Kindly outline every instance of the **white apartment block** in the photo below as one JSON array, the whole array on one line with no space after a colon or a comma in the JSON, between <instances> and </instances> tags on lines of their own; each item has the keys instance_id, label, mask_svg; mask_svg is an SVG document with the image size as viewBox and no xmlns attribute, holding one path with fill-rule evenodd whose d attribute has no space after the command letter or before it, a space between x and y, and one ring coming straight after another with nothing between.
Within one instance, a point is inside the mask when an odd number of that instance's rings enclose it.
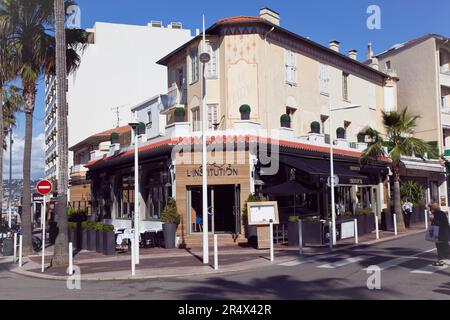
<instances>
[{"instance_id":1,"label":"white apartment block","mask_svg":"<svg viewBox=\"0 0 450 320\"><path fill-rule=\"evenodd\" d=\"M68 77L68 94L67 98L69 109L68 121L69 137L69 147L96 133L129 123L132 117L130 108L153 96L167 91L167 68L156 63L160 58L191 39L191 31L183 28L180 22L172 22L165 27L161 21L152 21L147 26L128 25L97 22L92 29L87 29L89 36L89 43L81 55L81 62L78 70ZM47 79L46 104L46 177L51 178L57 176L56 162L56 136L57 128L55 95L56 91L53 79ZM72 163L72 156L68 157Z\"/></svg>"}]
</instances>

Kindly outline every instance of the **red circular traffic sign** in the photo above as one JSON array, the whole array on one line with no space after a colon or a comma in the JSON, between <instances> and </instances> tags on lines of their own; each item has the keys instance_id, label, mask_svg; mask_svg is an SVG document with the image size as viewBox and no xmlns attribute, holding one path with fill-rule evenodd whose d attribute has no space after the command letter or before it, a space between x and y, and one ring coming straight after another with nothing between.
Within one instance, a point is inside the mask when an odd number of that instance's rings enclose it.
<instances>
[{"instance_id":1,"label":"red circular traffic sign","mask_svg":"<svg viewBox=\"0 0 450 320\"><path fill-rule=\"evenodd\" d=\"M46 195L50 193L52 190L52 185L50 181L46 180L42 180L40 181L39 181L36 187L37 191L42 195Z\"/></svg>"}]
</instances>

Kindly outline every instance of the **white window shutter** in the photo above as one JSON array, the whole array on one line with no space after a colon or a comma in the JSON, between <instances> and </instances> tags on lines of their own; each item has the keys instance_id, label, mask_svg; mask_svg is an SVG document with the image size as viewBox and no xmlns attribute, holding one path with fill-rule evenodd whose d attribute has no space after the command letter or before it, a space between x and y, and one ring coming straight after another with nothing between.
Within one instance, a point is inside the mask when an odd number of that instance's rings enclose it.
<instances>
[{"instance_id":1,"label":"white window shutter","mask_svg":"<svg viewBox=\"0 0 450 320\"><path fill-rule=\"evenodd\" d=\"M297 65L296 56L295 52L291 51L290 50L291 60L291 77L292 83L297 83Z\"/></svg>"},{"instance_id":2,"label":"white window shutter","mask_svg":"<svg viewBox=\"0 0 450 320\"><path fill-rule=\"evenodd\" d=\"M291 60L290 51L286 49L285 52L285 77L287 82L291 82L290 64L290 58Z\"/></svg>"}]
</instances>

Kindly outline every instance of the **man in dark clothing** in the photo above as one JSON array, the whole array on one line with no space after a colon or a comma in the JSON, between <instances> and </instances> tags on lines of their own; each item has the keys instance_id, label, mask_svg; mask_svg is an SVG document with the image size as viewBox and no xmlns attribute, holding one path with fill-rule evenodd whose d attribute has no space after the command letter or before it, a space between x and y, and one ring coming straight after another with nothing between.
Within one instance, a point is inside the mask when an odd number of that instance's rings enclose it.
<instances>
[{"instance_id":1,"label":"man in dark clothing","mask_svg":"<svg viewBox=\"0 0 450 320\"><path fill-rule=\"evenodd\" d=\"M444 266L444 259L450 258L450 248L449 243L450 229L449 222L447 216L444 212L440 210L439 206L436 204L432 204L430 207L430 218L432 222L432 225L439 227L439 242L436 243L437 252L438 256L438 261L432 264L435 266Z\"/></svg>"}]
</instances>

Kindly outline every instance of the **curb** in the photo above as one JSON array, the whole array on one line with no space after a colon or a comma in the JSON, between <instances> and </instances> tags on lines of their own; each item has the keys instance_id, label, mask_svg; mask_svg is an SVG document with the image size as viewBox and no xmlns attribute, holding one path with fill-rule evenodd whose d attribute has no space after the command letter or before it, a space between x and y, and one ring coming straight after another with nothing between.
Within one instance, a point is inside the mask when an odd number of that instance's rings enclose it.
<instances>
[{"instance_id":1,"label":"curb","mask_svg":"<svg viewBox=\"0 0 450 320\"><path fill-rule=\"evenodd\" d=\"M179 278L183 278L187 276L212 276L242 271L252 270L267 267L286 262L292 261L299 258L290 256L277 259L276 263L271 263L271 262L261 258L246 262L244 262L248 265L242 266L242 263L224 267L218 270L214 270L212 266L204 266L204 268L209 268L203 272L199 272L199 268L194 272L160 275L139 275L133 276L129 275L117 276L111 276L93 275L81 276L81 281L113 281L136 280L156 279ZM400 234L396 236L392 236L376 240L373 240L357 244L352 244L338 248L335 252L348 249L386 242L420 234L425 232L425 230L418 230L405 234ZM59 276L43 274L29 271L17 267L8 270L14 273L28 277L48 280L67 281L69 276ZM318 255L325 254L329 252L314 253L309 255ZM267 263L263 263L264 260ZM25 262L29 259L23 261Z\"/></svg>"}]
</instances>

